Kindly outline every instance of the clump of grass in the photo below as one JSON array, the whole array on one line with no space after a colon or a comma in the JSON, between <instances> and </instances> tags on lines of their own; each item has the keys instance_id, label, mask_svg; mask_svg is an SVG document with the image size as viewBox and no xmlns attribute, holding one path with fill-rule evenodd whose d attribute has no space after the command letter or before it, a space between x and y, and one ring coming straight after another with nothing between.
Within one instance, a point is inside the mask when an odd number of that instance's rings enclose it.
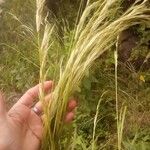
<instances>
[{"instance_id":1,"label":"clump of grass","mask_svg":"<svg viewBox=\"0 0 150 150\"><path fill-rule=\"evenodd\" d=\"M143 23L147 23L150 19L148 15L150 10L146 5L149 0L145 0L141 3L137 0L127 11L122 14L117 15L118 9L119 11L121 1L115 0L99 0L90 4L89 0L77 26L74 38L74 41L70 51L70 55L64 68L64 69L61 68L60 76L58 82L55 87L52 93L50 103L49 101L48 105L44 104L45 109L44 130L42 149L49 150L47 149L54 150L62 149L61 143L64 124L63 120L66 112L66 109L69 97L78 89L83 78L88 70L92 65L95 60L103 53L112 47L115 43L120 33L124 30L134 25ZM40 47L39 51L41 60L41 69L40 73L41 77L40 81L43 82L45 79L45 74L44 70L45 62L47 51L49 47L49 39L52 29L48 28L48 26L46 23L44 35L43 42L45 46ZM44 1L45 0L36 0L42 2L37 4L37 31L38 33L41 25L41 17ZM115 16L117 17L111 17L111 15ZM41 96L43 92L41 89ZM42 99L44 99L42 95Z\"/></svg>"}]
</instances>

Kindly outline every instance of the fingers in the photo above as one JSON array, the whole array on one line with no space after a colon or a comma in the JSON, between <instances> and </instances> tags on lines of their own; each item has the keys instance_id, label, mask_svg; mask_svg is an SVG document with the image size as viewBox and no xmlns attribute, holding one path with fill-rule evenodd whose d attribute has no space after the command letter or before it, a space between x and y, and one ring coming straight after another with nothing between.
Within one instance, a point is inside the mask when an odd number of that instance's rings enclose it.
<instances>
[{"instance_id":1,"label":"fingers","mask_svg":"<svg viewBox=\"0 0 150 150\"><path fill-rule=\"evenodd\" d=\"M11 116L18 118L20 118L18 119L22 121L20 122L24 122L27 118L29 115L31 111L30 110L31 106L32 106L35 99L36 98L38 97L39 93L39 89L40 85L38 85L28 90L20 99L13 107L9 110L8 115ZM52 81L48 81L44 83L44 91L46 92L52 88ZM32 110L35 112L37 112L37 110Z\"/></svg>"},{"instance_id":2,"label":"fingers","mask_svg":"<svg viewBox=\"0 0 150 150\"><path fill-rule=\"evenodd\" d=\"M4 116L6 114L6 110L4 100L2 93L0 93L0 117Z\"/></svg>"},{"instance_id":3,"label":"fingers","mask_svg":"<svg viewBox=\"0 0 150 150\"><path fill-rule=\"evenodd\" d=\"M77 101L73 98L69 100L67 107L67 111L69 111L69 112L73 110L74 110L77 105Z\"/></svg>"},{"instance_id":4,"label":"fingers","mask_svg":"<svg viewBox=\"0 0 150 150\"><path fill-rule=\"evenodd\" d=\"M77 106L77 101L76 100L72 98L73 99L70 99L67 106L67 110L66 115L64 121L65 123L69 123L72 122L73 118L74 120L75 113L74 115L74 110ZM42 115L43 111L42 102L40 101L37 103L36 103L33 109L33 110L38 116ZM45 101L47 104L50 99L51 99L51 95L50 94L46 96Z\"/></svg>"},{"instance_id":5,"label":"fingers","mask_svg":"<svg viewBox=\"0 0 150 150\"><path fill-rule=\"evenodd\" d=\"M73 120L75 115L74 112L70 112L66 114L68 115L65 116L65 118L64 122L67 123L71 123Z\"/></svg>"},{"instance_id":6,"label":"fingers","mask_svg":"<svg viewBox=\"0 0 150 150\"><path fill-rule=\"evenodd\" d=\"M74 110L77 106L77 101L74 99L70 99L70 101L68 103L67 110L67 114L66 114L64 122L67 123L71 123L73 120L75 115Z\"/></svg>"},{"instance_id":7,"label":"fingers","mask_svg":"<svg viewBox=\"0 0 150 150\"><path fill-rule=\"evenodd\" d=\"M43 111L43 106L41 105L43 105L41 101L40 101L38 102L37 102L33 108L33 110L38 116L42 115ZM51 98L51 94L50 94L46 96L45 99L45 100L46 105Z\"/></svg>"},{"instance_id":8,"label":"fingers","mask_svg":"<svg viewBox=\"0 0 150 150\"><path fill-rule=\"evenodd\" d=\"M28 107L31 107L33 104L34 100L38 97L39 93L40 84L39 84L34 87L30 89L22 96L18 102L19 103L20 103ZM52 81L46 81L44 84L44 91L46 92L50 90L51 90L53 83Z\"/></svg>"}]
</instances>

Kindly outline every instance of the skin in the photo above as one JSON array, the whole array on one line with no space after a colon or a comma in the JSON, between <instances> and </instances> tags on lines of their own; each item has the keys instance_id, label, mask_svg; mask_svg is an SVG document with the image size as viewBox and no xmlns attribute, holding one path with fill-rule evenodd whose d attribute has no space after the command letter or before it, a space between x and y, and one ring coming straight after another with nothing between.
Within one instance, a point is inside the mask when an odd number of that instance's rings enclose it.
<instances>
[{"instance_id":1,"label":"skin","mask_svg":"<svg viewBox=\"0 0 150 150\"><path fill-rule=\"evenodd\" d=\"M39 150L42 137L42 132L43 128L42 121L42 115L38 115L33 111L32 107L35 101L39 94L39 85L36 86L28 90L18 101L8 112L6 111L4 101L2 94L0 94L0 150ZM69 124L73 119L74 115L73 111L77 105L76 101L73 99L71 99L68 104L68 106L66 116L64 121ZM44 88L45 92L47 92L51 89L53 84L52 81L48 81L44 83ZM42 106L40 102L39 102L35 104L35 106L42 114ZM48 100L48 97L44 98Z\"/></svg>"}]
</instances>

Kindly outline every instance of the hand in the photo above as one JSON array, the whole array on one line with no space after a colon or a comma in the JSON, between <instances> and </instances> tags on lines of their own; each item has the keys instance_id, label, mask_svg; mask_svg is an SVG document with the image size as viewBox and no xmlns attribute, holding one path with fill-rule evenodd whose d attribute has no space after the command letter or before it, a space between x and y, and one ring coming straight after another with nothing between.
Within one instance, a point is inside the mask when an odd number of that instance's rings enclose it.
<instances>
[{"instance_id":1,"label":"hand","mask_svg":"<svg viewBox=\"0 0 150 150\"><path fill-rule=\"evenodd\" d=\"M40 142L42 138L42 130L43 128L41 116L42 110L42 106L40 102L36 103L32 110L32 107L35 99L38 97L39 93L39 85L36 86L28 90L12 108L7 112L6 111L3 98L0 94L0 150L39 150L40 146ZM68 122L72 121L74 115L73 111L76 106L76 101L72 99L72 100L69 101L68 106L68 111L66 116L65 121ZM45 92L49 91L52 87L52 82L47 80L44 84L44 88Z\"/></svg>"}]
</instances>

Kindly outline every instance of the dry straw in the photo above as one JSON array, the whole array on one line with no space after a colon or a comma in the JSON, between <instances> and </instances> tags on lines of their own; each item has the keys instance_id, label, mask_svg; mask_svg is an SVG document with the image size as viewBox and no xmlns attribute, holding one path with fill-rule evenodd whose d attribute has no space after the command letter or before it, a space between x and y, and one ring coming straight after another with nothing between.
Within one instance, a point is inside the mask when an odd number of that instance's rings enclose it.
<instances>
[{"instance_id":1,"label":"dry straw","mask_svg":"<svg viewBox=\"0 0 150 150\"><path fill-rule=\"evenodd\" d=\"M42 149L47 150L57 150L62 149L61 143L62 137L62 133L64 126L63 118L64 118L69 97L78 89L83 78L88 70L96 59L103 53L111 48L115 43L117 38L122 31L134 25L144 23L148 23L150 20L149 14L150 10L147 6L148 0L141 2L138 0L125 12L121 15L119 10L120 8L121 0L99 0L90 4L89 0L77 26L74 38L74 43L71 49L70 56L66 64L52 93L50 101L48 105L44 105L45 111L44 127L44 131ZM47 46L40 46L40 56L42 56L41 63L41 81L43 82L45 79L43 68L44 68L46 56L49 45L49 38L53 28L46 29L48 26L48 24L46 28L45 35L42 44ZM44 0L37 0L37 16L36 14L37 32L40 32L40 27L42 23L42 13L44 5Z\"/></svg>"}]
</instances>

